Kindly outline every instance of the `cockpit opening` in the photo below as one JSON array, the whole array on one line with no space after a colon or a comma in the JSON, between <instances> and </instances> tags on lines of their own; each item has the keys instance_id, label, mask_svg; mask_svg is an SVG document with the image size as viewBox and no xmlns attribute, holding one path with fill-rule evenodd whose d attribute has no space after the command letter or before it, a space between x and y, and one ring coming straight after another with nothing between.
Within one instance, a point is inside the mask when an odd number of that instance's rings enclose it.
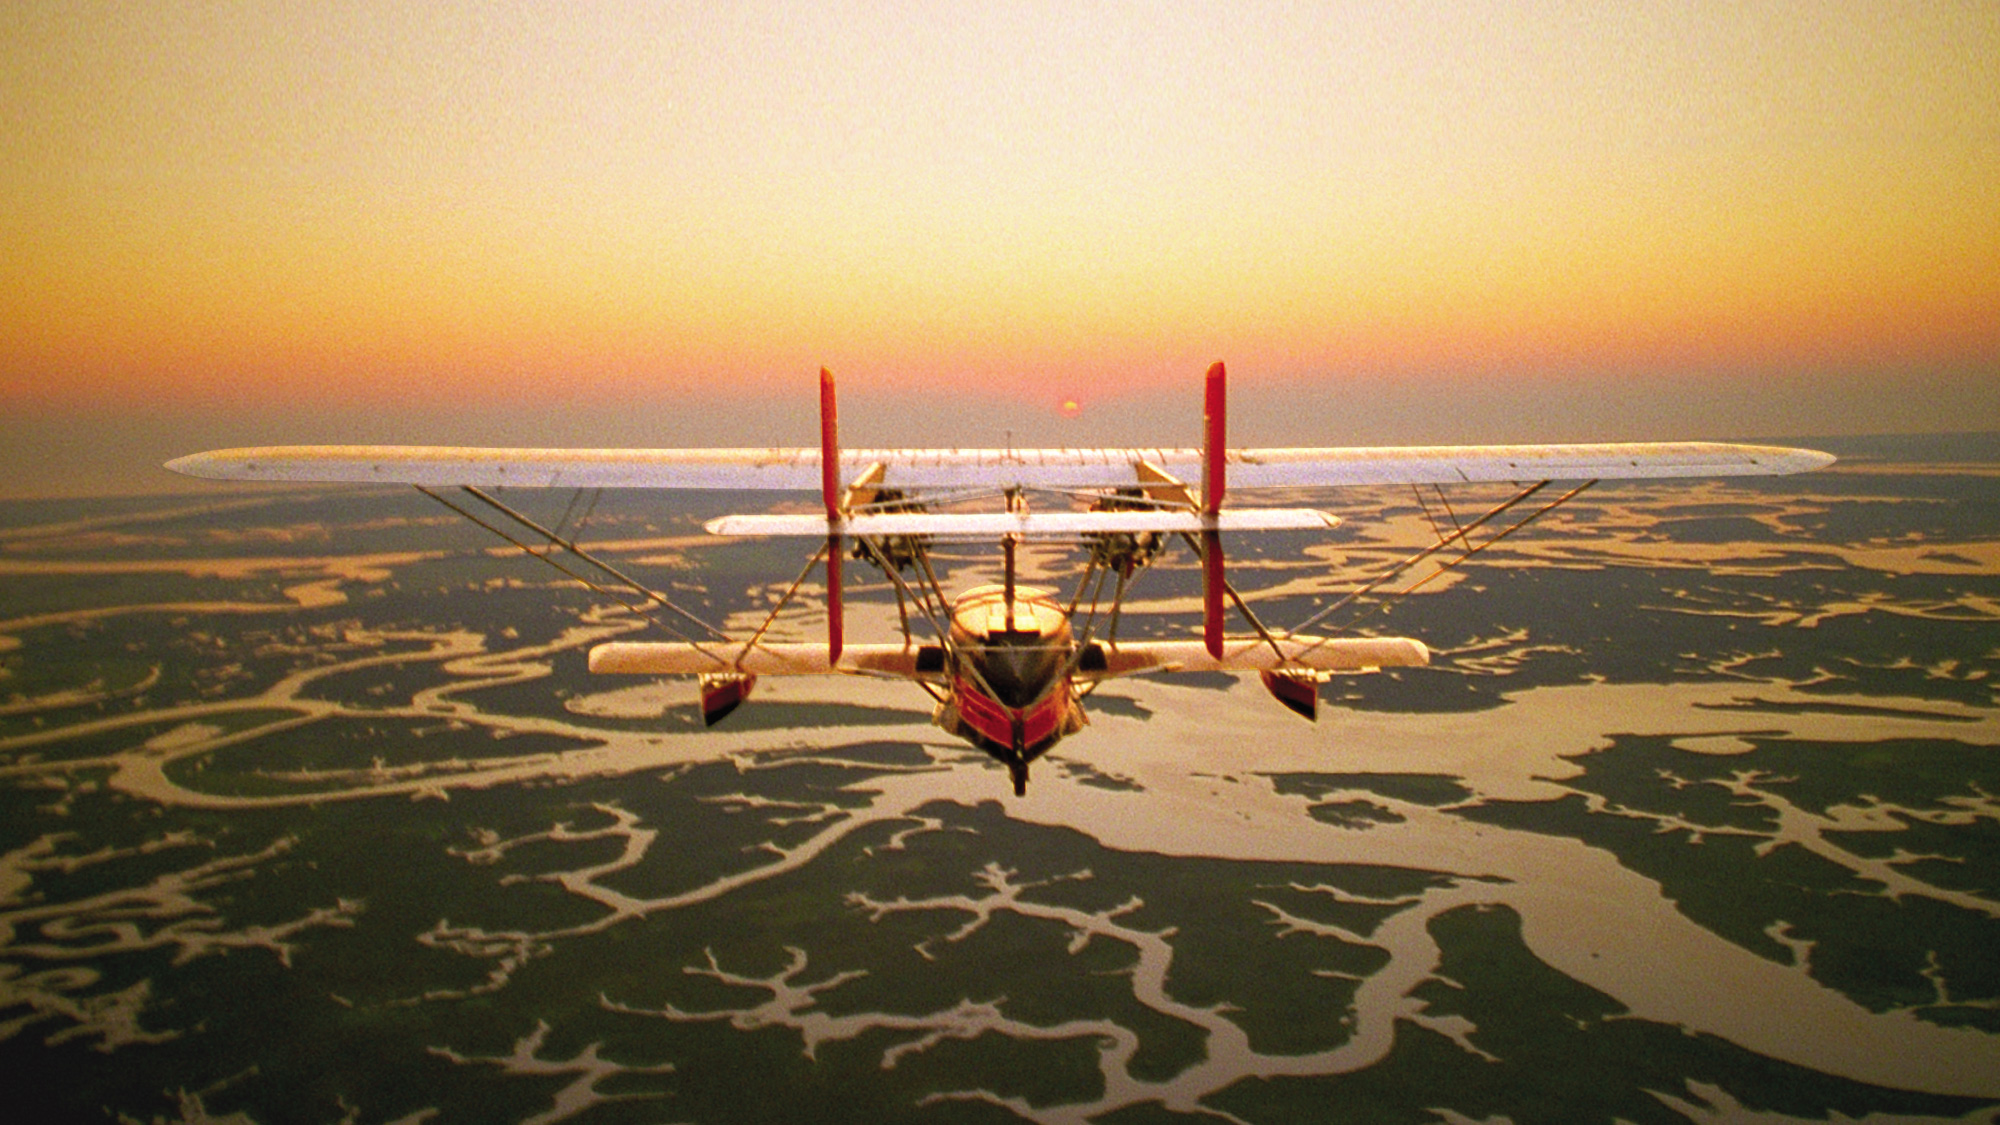
<instances>
[{"instance_id":1,"label":"cockpit opening","mask_svg":"<svg viewBox=\"0 0 2000 1125\"><path fill-rule=\"evenodd\" d=\"M1067 617L1046 590L1017 587L1013 604L1008 606L1004 587L984 586L968 591L954 604L952 638L964 677L991 692L995 701L1009 708L1026 708L1046 696L1068 669L1073 645Z\"/></svg>"},{"instance_id":2,"label":"cockpit opening","mask_svg":"<svg viewBox=\"0 0 2000 1125\"><path fill-rule=\"evenodd\" d=\"M1027 707L1045 694L1067 667L1070 654L1069 644L1053 645L1038 633L1015 632L990 636L981 643L965 646L960 651L1001 704L1014 708Z\"/></svg>"}]
</instances>

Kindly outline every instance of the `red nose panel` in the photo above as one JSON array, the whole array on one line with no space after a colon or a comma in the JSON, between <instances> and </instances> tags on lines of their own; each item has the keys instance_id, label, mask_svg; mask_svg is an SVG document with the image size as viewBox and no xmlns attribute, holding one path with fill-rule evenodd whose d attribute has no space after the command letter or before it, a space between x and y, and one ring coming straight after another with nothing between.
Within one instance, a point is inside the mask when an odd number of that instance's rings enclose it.
<instances>
[{"instance_id":1,"label":"red nose panel","mask_svg":"<svg viewBox=\"0 0 2000 1125\"><path fill-rule=\"evenodd\" d=\"M1068 693L1066 688L1052 692L1037 703L1018 711L1008 708L980 692L970 681L959 679L954 681L956 699L960 714L966 723L982 737L1001 747L1013 747L1014 719L1018 713L1021 723L1023 748L1035 747L1054 737L1059 731Z\"/></svg>"}]
</instances>

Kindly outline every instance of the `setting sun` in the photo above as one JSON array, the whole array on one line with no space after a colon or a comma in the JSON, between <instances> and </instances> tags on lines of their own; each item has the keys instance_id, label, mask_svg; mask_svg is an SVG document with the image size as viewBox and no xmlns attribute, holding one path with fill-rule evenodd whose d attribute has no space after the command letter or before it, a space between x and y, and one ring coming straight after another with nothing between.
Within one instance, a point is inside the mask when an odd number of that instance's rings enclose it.
<instances>
[{"instance_id":1,"label":"setting sun","mask_svg":"<svg viewBox=\"0 0 2000 1125\"><path fill-rule=\"evenodd\" d=\"M1988 4L1664 7L1651 13L1534 3L1505 10L1229 5L1131 9L732 6L725 15L649 5L541 9L449 3L283 8L148 4L85 16L59 5L23 6L5 35L0 394L16 476L51 472L67 428L118 425L132 472L207 439L188 432L227 418L316 419L330 439L393 423L406 438L456 434L475 415L518 440L548 440L549 411L572 411L575 441L765 440L780 431L762 404L804 397L820 365L841 371L851 403L893 423L913 404L963 416L974 402L1016 411L1004 425L1080 414L1155 428L1179 422L1152 414L1222 355L1291 441L1433 438L1453 418L1495 437L1543 437L1553 417L1588 413L1566 437L1633 437L1945 429L2000 415L2000 235L1989 206L2000 163L2000 9ZM1729 388L1710 404L1688 381Z\"/></svg>"}]
</instances>

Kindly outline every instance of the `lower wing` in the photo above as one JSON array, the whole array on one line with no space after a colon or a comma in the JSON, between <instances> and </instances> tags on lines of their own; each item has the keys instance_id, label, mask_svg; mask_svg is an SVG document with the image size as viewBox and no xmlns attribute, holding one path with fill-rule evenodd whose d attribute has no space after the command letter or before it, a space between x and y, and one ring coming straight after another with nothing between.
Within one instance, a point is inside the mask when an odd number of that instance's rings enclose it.
<instances>
[{"instance_id":1,"label":"lower wing","mask_svg":"<svg viewBox=\"0 0 2000 1125\"><path fill-rule=\"evenodd\" d=\"M1163 641L1089 642L1080 647L1075 674L1078 679L1093 681L1143 673L1202 672L1307 672L1352 673L1391 667L1427 666L1430 652L1422 642L1407 638L1323 638L1296 636L1229 640L1220 656L1211 655L1202 641ZM589 671L608 674L680 675L748 674L760 676L834 674L886 675L912 679L942 679L947 671L944 650L936 645L858 644L844 646L838 661L829 660L827 645L815 643L759 643L746 649L675 642L611 642L595 646L589 653Z\"/></svg>"}]
</instances>

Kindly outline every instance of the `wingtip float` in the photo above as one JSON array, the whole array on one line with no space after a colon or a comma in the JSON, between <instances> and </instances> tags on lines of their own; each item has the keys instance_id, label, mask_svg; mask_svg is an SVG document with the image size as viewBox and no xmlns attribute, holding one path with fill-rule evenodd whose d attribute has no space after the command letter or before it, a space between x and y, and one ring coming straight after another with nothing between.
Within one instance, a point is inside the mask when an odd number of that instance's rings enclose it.
<instances>
[{"instance_id":1,"label":"wingtip float","mask_svg":"<svg viewBox=\"0 0 2000 1125\"><path fill-rule=\"evenodd\" d=\"M166 468L205 479L411 484L554 566L560 554L597 569L608 592L675 640L599 644L588 655L592 673L698 676L704 722L719 722L748 700L760 676L866 674L907 680L933 697L933 722L1005 764L1016 793L1025 793L1029 764L1088 723L1082 702L1101 682L1132 674L1208 671L1254 674L1277 703L1310 720L1318 716L1318 684L1327 677L1426 665L1431 655L1420 640L1310 629L1428 561L1433 578L1571 499L1597 480L1787 474L1824 468L1835 458L1815 450L1704 442L1370 448L1228 448L1226 367L1219 361L1206 371L1199 446L1138 449L841 449L834 375L821 368L818 449L510 449L374 446L267 447L219 450L176 458ZM807 645L764 636L805 585L811 563L754 632L742 636L716 627L481 490L497 487L818 490L822 515L728 515L707 524L714 535L823 535L825 642ZM1294 629L1269 628L1228 580L1223 534L1331 528L1340 521L1312 508L1228 508L1228 489L1481 483L1515 483L1514 496L1440 534L1438 542L1327 604ZM1187 545L1201 576L1200 641L1120 639L1117 634L1131 580L1175 541ZM898 598L900 643L846 643L842 562L851 557L879 570ZM1070 543L1084 554L1082 578L1068 599L1018 580L1016 544L1029 539ZM930 551L939 542L998 541L1002 547L1002 581L947 595ZM1004 511L937 511L967 487L1005 498ZM1549 501L1529 502L1554 480L1582 482ZM1249 631L1228 633L1230 604ZM1033 511L1032 502L1052 498L1062 506ZM464 505L439 491L463 491Z\"/></svg>"}]
</instances>

